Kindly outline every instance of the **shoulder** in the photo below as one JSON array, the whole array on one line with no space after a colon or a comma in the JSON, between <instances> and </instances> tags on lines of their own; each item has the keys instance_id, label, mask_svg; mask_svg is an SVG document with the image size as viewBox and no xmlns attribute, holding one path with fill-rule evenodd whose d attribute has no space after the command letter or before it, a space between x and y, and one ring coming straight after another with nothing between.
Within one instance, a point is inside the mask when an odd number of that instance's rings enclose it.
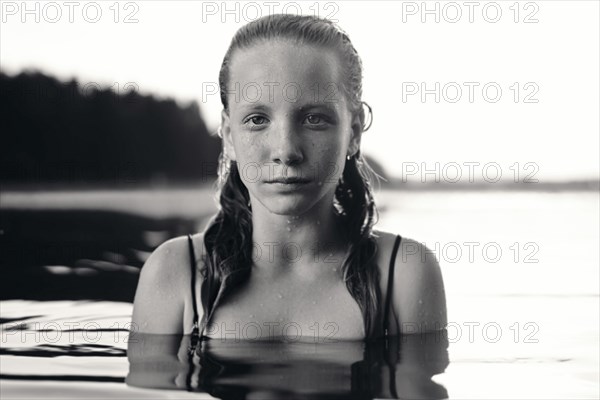
<instances>
[{"instance_id":1,"label":"shoulder","mask_svg":"<svg viewBox=\"0 0 600 400\"><path fill-rule=\"evenodd\" d=\"M166 289L170 288L164 283L175 283L191 276L190 266L190 254L188 240L187 236L180 236L168 240L157 247L152 253L146 261L141 270L140 277L140 284L143 279L156 278L162 279L156 283L161 283L161 288ZM194 246L199 241L194 238Z\"/></svg>"},{"instance_id":2,"label":"shoulder","mask_svg":"<svg viewBox=\"0 0 600 400\"><path fill-rule=\"evenodd\" d=\"M180 236L168 240L157 247L148 258L141 269L134 301L132 321L133 329L141 332L152 333L181 333L183 329L185 307L191 300L191 267L190 250L187 236ZM200 252L199 246L203 243L201 234L195 234L193 240L196 260L199 260Z\"/></svg>"},{"instance_id":3,"label":"shoulder","mask_svg":"<svg viewBox=\"0 0 600 400\"><path fill-rule=\"evenodd\" d=\"M403 333L418 332L443 329L447 323L445 293L441 269L435 254L424 244L414 239L402 237L394 263L393 293L392 294L393 306L399 326L399 330ZM381 231L373 231L378 237L378 246L380 251L379 262L381 269L385 268L385 277L389 276L387 270L391 259L394 242L397 235Z\"/></svg>"}]
</instances>

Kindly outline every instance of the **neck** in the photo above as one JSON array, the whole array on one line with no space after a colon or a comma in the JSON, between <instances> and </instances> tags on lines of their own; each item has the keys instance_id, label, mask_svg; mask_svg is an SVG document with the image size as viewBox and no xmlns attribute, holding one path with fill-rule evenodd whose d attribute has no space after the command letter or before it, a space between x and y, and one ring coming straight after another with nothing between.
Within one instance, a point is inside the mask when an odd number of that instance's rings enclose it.
<instances>
[{"instance_id":1,"label":"neck","mask_svg":"<svg viewBox=\"0 0 600 400\"><path fill-rule=\"evenodd\" d=\"M343 237L343 232L337 221L331 197L331 202L324 201L328 206L315 206L312 210L300 215L285 215L275 214L266 209L259 201L252 201L253 247L253 268L272 276L281 275L287 275L292 272L296 275L318 277L320 271L328 270L338 270L342 263L346 248Z\"/></svg>"}]
</instances>

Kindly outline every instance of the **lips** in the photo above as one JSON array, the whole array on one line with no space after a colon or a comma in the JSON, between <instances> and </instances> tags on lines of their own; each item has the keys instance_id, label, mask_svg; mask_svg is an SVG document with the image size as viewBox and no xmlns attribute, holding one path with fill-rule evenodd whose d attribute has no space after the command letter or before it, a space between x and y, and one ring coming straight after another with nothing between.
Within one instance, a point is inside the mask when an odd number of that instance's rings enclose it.
<instances>
[{"instance_id":1,"label":"lips","mask_svg":"<svg viewBox=\"0 0 600 400\"><path fill-rule=\"evenodd\" d=\"M307 183L311 180L305 178L297 177L280 177L266 182L269 183L290 184L300 184Z\"/></svg>"}]
</instances>

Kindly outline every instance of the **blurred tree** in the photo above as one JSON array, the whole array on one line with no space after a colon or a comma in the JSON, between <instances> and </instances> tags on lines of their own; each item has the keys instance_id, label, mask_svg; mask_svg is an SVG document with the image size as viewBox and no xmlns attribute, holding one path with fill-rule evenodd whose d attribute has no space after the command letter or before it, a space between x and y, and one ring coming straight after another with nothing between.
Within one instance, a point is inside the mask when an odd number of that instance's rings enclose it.
<instances>
[{"instance_id":1,"label":"blurred tree","mask_svg":"<svg viewBox=\"0 0 600 400\"><path fill-rule=\"evenodd\" d=\"M170 182L214 179L216 170L216 164L221 147L219 139L209 134L196 102L180 108L174 100L159 100L151 96L144 96L132 90L119 95L110 89L88 84L81 88L75 79L64 83L38 72L29 72L10 77L0 72L0 105L3 116L0 120L0 183L39 183L56 182L68 184L118 184L150 183L158 177Z\"/></svg>"}]
</instances>

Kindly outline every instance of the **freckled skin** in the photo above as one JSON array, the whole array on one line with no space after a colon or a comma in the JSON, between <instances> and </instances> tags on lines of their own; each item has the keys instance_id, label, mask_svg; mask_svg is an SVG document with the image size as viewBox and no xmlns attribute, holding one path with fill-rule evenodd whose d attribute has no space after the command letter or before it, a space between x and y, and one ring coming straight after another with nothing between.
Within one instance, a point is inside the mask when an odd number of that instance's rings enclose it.
<instances>
[{"instance_id":1,"label":"freckled skin","mask_svg":"<svg viewBox=\"0 0 600 400\"><path fill-rule=\"evenodd\" d=\"M271 41L238 51L234 54L230 69L230 93L236 88L242 88L237 96L233 93L229 95L229 113L223 112L222 128L229 157L237 161L244 185L248 188L252 204L259 202L272 213L301 215L320 203L327 205L332 203L335 189L343 171L346 154L355 154L359 144L359 134L354 134L352 126L353 119L343 93L331 88L341 88L341 74L338 57L333 51L306 45L298 46L285 42ZM264 181L282 176L307 177L311 182L300 190L282 194Z\"/></svg>"}]
</instances>

